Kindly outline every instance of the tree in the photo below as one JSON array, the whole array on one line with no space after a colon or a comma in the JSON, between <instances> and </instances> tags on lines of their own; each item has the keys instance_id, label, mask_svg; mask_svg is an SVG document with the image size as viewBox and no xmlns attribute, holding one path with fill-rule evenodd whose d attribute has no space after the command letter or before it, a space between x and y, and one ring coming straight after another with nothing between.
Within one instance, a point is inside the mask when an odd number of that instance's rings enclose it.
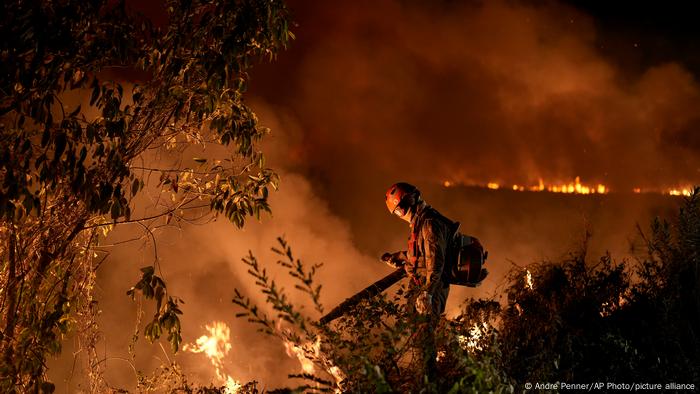
<instances>
[{"instance_id":1,"label":"tree","mask_svg":"<svg viewBox=\"0 0 700 394\"><path fill-rule=\"evenodd\" d=\"M167 25L160 27L126 9L124 1L90 0L28 2L11 0L1 4L0 85L0 243L1 271L0 312L3 318L0 334L0 388L3 392L52 391L54 386L44 378L46 356L60 352L62 339L72 329L79 333L88 353L96 337L96 302L91 293L97 268L105 258L98 245L111 227L125 223L140 225L148 237L155 226L201 220L221 213L240 228L249 216L270 210L267 200L270 187L276 188L277 178L255 146L268 130L260 126L254 113L243 101L250 65L259 58L272 59L293 35L288 29L288 12L281 0L167 0ZM154 266L143 268L143 276L131 292L156 299L156 311L145 335L155 340L165 331L175 351L180 343L178 299L168 294L165 284L156 274L157 257ZM157 200L154 211L139 217L132 216L134 198L143 191L147 176L158 175L158 186L169 198ZM219 156L214 159L191 157L193 147L205 147ZM117 75L136 75L137 83L121 83ZM70 95L87 98L68 108ZM99 386L99 370L92 380Z\"/></svg>"}]
</instances>

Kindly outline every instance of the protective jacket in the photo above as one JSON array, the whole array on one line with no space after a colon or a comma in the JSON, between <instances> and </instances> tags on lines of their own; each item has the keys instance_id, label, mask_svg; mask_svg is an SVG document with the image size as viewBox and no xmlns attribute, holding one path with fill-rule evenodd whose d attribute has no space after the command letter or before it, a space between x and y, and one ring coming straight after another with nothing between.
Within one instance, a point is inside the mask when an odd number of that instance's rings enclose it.
<instances>
[{"instance_id":1,"label":"protective jacket","mask_svg":"<svg viewBox=\"0 0 700 394\"><path fill-rule=\"evenodd\" d=\"M442 215L438 211L426 204L422 204L418 208L411 221L411 234L409 238L405 268L412 287L419 292L426 291L432 298L432 307L434 316L438 316L444 312L449 289L449 273L446 264L448 260L449 246L455 230L456 224Z\"/></svg>"}]
</instances>

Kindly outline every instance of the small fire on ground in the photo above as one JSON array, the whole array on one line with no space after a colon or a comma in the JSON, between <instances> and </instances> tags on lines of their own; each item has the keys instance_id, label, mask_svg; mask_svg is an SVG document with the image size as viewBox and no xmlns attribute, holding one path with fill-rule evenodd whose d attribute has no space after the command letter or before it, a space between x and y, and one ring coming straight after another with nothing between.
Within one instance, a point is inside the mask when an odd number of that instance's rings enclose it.
<instances>
[{"instance_id":1,"label":"small fire on ground","mask_svg":"<svg viewBox=\"0 0 700 394\"><path fill-rule=\"evenodd\" d=\"M484 184L473 182L457 182L446 180L442 183L444 187L451 187L459 185L466 186L487 188L493 190L505 190L539 192L545 192L571 194L608 194L612 190L608 186L599 183L595 184L583 183L579 177L575 177L574 181L547 183L541 178L536 185L516 184L509 185L493 181ZM690 196L692 192L693 188L688 186L663 189L656 189L636 187L630 191L635 194L648 193L662 194L676 196Z\"/></svg>"},{"instance_id":2,"label":"small fire on ground","mask_svg":"<svg viewBox=\"0 0 700 394\"><path fill-rule=\"evenodd\" d=\"M601 317L605 317L609 316L614 312L619 309L624 307L628 303L627 300L631 295L629 290L623 294L618 294L618 300L610 302L605 302L601 305L601 309L599 313Z\"/></svg>"},{"instance_id":3,"label":"small fire on ground","mask_svg":"<svg viewBox=\"0 0 700 394\"><path fill-rule=\"evenodd\" d=\"M526 286L529 290L533 290L534 286L532 275L528 268L527 270L526 268L526 274L525 278Z\"/></svg>"},{"instance_id":4,"label":"small fire on ground","mask_svg":"<svg viewBox=\"0 0 700 394\"><path fill-rule=\"evenodd\" d=\"M306 352L303 346L299 346L294 344L290 341L285 341L284 344L287 355L291 357L296 357L300 363L303 373L312 374L315 372L315 368L314 363L311 359L307 357ZM317 357L320 353L320 337L318 337L316 341L308 346L311 352Z\"/></svg>"},{"instance_id":5,"label":"small fire on ground","mask_svg":"<svg viewBox=\"0 0 700 394\"><path fill-rule=\"evenodd\" d=\"M314 374L316 371L316 363L321 364L325 371L335 379L338 386L337 393L341 392L340 387L342 382L345 378L345 374L326 357L324 355L321 350L321 338L319 335L314 342L308 342L302 345L297 345L288 340L283 341L288 356L297 358L301 365L302 372L306 374Z\"/></svg>"},{"instance_id":6,"label":"small fire on ground","mask_svg":"<svg viewBox=\"0 0 700 394\"><path fill-rule=\"evenodd\" d=\"M204 326L209 335L203 335L197 339L195 344L187 344L183 346L183 351L187 351L193 353L203 353L210 361L215 370L216 377L225 387L226 392L230 394L237 393L242 387L240 383L224 371L223 361L225 357L231 349L230 336L230 328L223 322L216 321Z\"/></svg>"},{"instance_id":7,"label":"small fire on ground","mask_svg":"<svg viewBox=\"0 0 700 394\"><path fill-rule=\"evenodd\" d=\"M468 336L458 335L457 339L458 339L460 346L464 349L468 351L483 350L483 340L488 332L489 326L486 322L481 322L481 324L475 323L470 327Z\"/></svg>"}]
</instances>

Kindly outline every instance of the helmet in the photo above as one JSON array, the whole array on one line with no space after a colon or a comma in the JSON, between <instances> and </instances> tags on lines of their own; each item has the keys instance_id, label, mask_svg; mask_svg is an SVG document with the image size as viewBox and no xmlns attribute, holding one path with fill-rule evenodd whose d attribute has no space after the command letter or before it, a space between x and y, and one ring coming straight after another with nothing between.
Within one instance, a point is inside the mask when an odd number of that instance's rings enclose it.
<instances>
[{"instance_id":1,"label":"helmet","mask_svg":"<svg viewBox=\"0 0 700 394\"><path fill-rule=\"evenodd\" d=\"M408 183L400 182L391 186L386 193L386 197L385 201L389 212L398 216L404 216L411 207L420 201L420 191L414 186Z\"/></svg>"}]
</instances>

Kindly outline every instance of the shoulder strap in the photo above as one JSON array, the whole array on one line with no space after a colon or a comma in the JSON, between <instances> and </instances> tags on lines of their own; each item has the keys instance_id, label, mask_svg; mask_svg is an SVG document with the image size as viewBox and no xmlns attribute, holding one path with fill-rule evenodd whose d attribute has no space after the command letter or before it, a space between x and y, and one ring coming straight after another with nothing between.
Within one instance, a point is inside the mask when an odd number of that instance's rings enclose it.
<instances>
[{"instance_id":1,"label":"shoulder strap","mask_svg":"<svg viewBox=\"0 0 700 394\"><path fill-rule=\"evenodd\" d=\"M420 214L416 220L415 224L412 229L416 236L420 233L427 214L429 210L433 210L432 209L431 207L426 207Z\"/></svg>"},{"instance_id":2,"label":"shoulder strap","mask_svg":"<svg viewBox=\"0 0 700 394\"><path fill-rule=\"evenodd\" d=\"M452 220L443 215L438 211L431 207L427 209L430 209L432 214L448 224L450 229L451 234L449 238L452 239L456 238L458 231L460 227L460 223Z\"/></svg>"},{"instance_id":3,"label":"shoulder strap","mask_svg":"<svg viewBox=\"0 0 700 394\"><path fill-rule=\"evenodd\" d=\"M421 214L421 216L417 218L412 235L417 242L419 235L427 215L430 214L438 219L447 223L450 231L447 235L447 243L448 255L453 253L460 235L459 230L461 223L451 220L432 207L428 206ZM416 241L415 248L419 247Z\"/></svg>"}]
</instances>

